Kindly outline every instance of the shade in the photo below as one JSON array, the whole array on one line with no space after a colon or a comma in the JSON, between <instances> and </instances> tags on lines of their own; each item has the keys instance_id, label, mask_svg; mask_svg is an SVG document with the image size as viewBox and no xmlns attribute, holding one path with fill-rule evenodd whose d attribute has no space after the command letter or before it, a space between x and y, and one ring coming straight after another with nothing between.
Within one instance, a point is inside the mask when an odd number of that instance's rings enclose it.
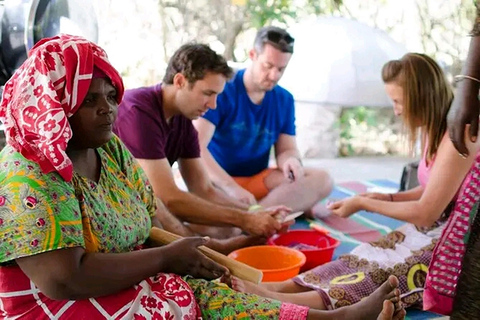
<instances>
[{"instance_id":1,"label":"shade","mask_svg":"<svg viewBox=\"0 0 480 320\"><path fill-rule=\"evenodd\" d=\"M350 19L337 17L327 17L308 21L295 25L289 30L295 39L295 51L282 79L279 83L291 92L297 101L311 102L329 105L382 107L392 105L386 95L381 77L381 70L385 62L394 59L398 59L407 52L404 46L396 42L387 34L380 30Z\"/></svg>"}]
</instances>

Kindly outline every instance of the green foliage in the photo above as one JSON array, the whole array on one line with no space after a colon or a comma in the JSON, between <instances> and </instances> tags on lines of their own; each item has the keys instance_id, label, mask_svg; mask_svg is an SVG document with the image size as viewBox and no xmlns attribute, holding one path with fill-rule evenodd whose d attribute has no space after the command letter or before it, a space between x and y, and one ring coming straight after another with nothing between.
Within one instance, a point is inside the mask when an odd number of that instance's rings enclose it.
<instances>
[{"instance_id":1,"label":"green foliage","mask_svg":"<svg viewBox=\"0 0 480 320\"><path fill-rule=\"evenodd\" d=\"M286 18L296 18L297 14L292 5L292 1L286 0L250 0L247 4L247 10L250 14L250 21L251 27L259 28L268 24L273 21L277 21L281 23L287 23Z\"/></svg>"},{"instance_id":2,"label":"green foliage","mask_svg":"<svg viewBox=\"0 0 480 320\"><path fill-rule=\"evenodd\" d=\"M349 108L345 108L342 113L340 120L340 124L341 128L343 127L347 128L351 126L353 122L358 123L364 123L370 126L374 126L377 124L376 113L374 108L369 108L362 106L361 107Z\"/></svg>"},{"instance_id":3,"label":"green foliage","mask_svg":"<svg viewBox=\"0 0 480 320\"><path fill-rule=\"evenodd\" d=\"M372 108L368 108L361 106L363 107L347 108L343 109L342 113L340 117L340 137L343 148L341 148L341 156L351 156L355 154L354 146L351 143L351 139L355 138L360 128L364 128L373 127L377 126L378 122L377 117L377 109Z\"/></svg>"},{"instance_id":4,"label":"green foliage","mask_svg":"<svg viewBox=\"0 0 480 320\"><path fill-rule=\"evenodd\" d=\"M301 16L313 14L315 15L326 14L331 14L340 8L343 4L343 0L306 0L302 1L288 0L247 0L247 12L250 16L249 24L248 27L260 28L261 27L276 22L284 24L288 24L289 20L296 20Z\"/></svg>"}]
</instances>

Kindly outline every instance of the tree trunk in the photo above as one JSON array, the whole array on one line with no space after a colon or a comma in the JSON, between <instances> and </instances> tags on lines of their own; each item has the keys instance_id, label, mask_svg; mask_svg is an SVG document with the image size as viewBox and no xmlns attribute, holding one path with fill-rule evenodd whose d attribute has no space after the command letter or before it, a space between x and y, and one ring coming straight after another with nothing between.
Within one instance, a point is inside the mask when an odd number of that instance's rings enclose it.
<instances>
[{"instance_id":1,"label":"tree trunk","mask_svg":"<svg viewBox=\"0 0 480 320\"><path fill-rule=\"evenodd\" d=\"M236 61L236 59L234 53L235 46L238 35L243 31L244 25L244 21L243 20L234 22L232 28L228 30L226 38L224 42L225 49L224 54L224 56L227 61L231 60L232 61Z\"/></svg>"}]
</instances>

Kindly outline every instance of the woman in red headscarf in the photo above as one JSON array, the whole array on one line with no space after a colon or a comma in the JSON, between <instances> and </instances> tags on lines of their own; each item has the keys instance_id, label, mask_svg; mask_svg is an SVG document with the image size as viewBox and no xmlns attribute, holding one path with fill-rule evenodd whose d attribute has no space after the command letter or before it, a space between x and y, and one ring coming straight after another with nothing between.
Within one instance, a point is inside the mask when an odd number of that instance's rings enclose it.
<instances>
[{"instance_id":1,"label":"woman in red headscarf","mask_svg":"<svg viewBox=\"0 0 480 320\"><path fill-rule=\"evenodd\" d=\"M183 239L166 246L149 248L146 243L155 216L155 203L152 191L141 170L127 150L111 130L124 89L119 73L108 62L105 52L94 44L80 37L62 35L40 42L32 50L28 59L6 84L0 109L0 119L6 126L7 145L0 154L0 318L45 319L202 319L248 318L265 319L323 319L335 316L347 319L364 319L379 315L384 300L398 301L397 279L392 278L370 298L356 306L339 311L327 312L233 291L225 285L200 279L214 279L226 274L227 270L201 254L196 248L209 240L197 237ZM388 302L381 319L393 318L392 302Z\"/></svg>"}]
</instances>

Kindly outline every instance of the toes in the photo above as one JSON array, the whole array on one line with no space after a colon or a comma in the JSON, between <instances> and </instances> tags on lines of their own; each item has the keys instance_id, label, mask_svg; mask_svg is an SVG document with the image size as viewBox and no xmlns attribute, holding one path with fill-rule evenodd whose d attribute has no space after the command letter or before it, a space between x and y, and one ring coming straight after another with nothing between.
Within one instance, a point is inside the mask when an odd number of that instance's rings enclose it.
<instances>
[{"instance_id":1,"label":"toes","mask_svg":"<svg viewBox=\"0 0 480 320\"><path fill-rule=\"evenodd\" d=\"M404 310L403 304L400 302L397 304L395 304L395 312L400 312L398 311Z\"/></svg>"},{"instance_id":2,"label":"toes","mask_svg":"<svg viewBox=\"0 0 480 320\"><path fill-rule=\"evenodd\" d=\"M240 291L239 292L243 291L243 289L242 282L236 277L232 276L231 279L231 288L236 291Z\"/></svg>"},{"instance_id":3,"label":"toes","mask_svg":"<svg viewBox=\"0 0 480 320\"><path fill-rule=\"evenodd\" d=\"M392 301L394 303L400 300L400 291L398 288L391 291L391 292L386 295L385 299Z\"/></svg>"},{"instance_id":4,"label":"toes","mask_svg":"<svg viewBox=\"0 0 480 320\"><path fill-rule=\"evenodd\" d=\"M398 288L399 284L399 281L397 277L393 275L390 275L388 279L388 283L391 285L392 289L397 288Z\"/></svg>"},{"instance_id":5,"label":"toes","mask_svg":"<svg viewBox=\"0 0 480 320\"><path fill-rule=\"evenodd\" d=\"M403 320L405 318L406 314L406 310L402 308L402 309L394 314L392 320Z\"/></svg>"},{"instance_id":6,"label":"toes","mask_svg":"<svg viewBox=\"0 0 480 320\"><path fill-rule=\"evenodd\" d=\"M388 280L383 283L378 290L380 290L381 294L385 296L382 299L389 299L395 296L395 290L398 286L399 285L398 278L395 276L391 275L388 279Z\"/></svg>"},{"instance_id":7,"label":"toes","mask_svg":"<svg viewBox=\"0 0 480 320\"><path fill-rule=\"evenodd\" d=\"M394 307L392 302L388 300L385 300L383 303L383 308L377 319L378 320L391 320L393 316L394 312Z\"/></svg>"}]
</instances>

